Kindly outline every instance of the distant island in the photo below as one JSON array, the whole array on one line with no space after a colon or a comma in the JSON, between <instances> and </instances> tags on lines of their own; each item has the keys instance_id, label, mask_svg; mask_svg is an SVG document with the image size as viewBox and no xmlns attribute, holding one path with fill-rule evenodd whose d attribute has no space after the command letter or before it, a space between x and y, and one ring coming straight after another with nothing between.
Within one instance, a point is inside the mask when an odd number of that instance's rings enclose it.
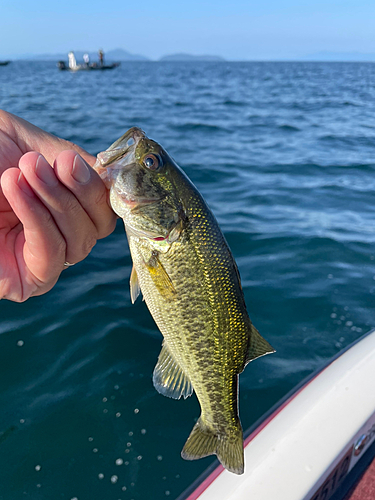
<instances>
[{"instance_id":1,"label":"distant island","mask_svg":"<svg viewBox=\"0 0 375 500\"><path fill-rule=\"evenodd\" d=\"M226 60L223 57L210 55L194 55L183 53L176 53L178 54L173 54L164 56L159 59L159 61L205 61L222 62Z\"/></svg>"},{"instance_id":2,"label":"distant island","mask_svg":"<svg viewBox=\"0 0 375 500\"><path fill-rule=\"evenodd\" d=\"M148 61L151 60L144 56L136 54L133 54L123 49L113 49L105 52L105 61ZM33 55L29 54L22 57L23 56L18 57L21 59L30 59L42 61L42 60L47 61L54 60L52 61L67 60L68 56L68 52L66 53L45 54ZM87 53L89 55L90 61L94 62L98 60L98 52L90 51L78 50L74 50L75 57L78 62L83 60L83 55Z\"/></svg>"},{"instance_id":3,"label":"distant island","mask_svg":"<svg viewBox=\"0 0 375 500\"><path fill-rule=\"evenodd\" d=\"M117 49L108 50L104 52L106 62L145 61L151 61L151 59L139 54L134 54L118 47ZM160 58L159 61L211 61L222 62L226 60L222 57L213 55L195 55L184 53L177 53L175 54L167 55ZM66 53L62 53L24 54L12 58L17 59L45 61L64 61L68 59L68 51ZM83 60L83 55L88 53L90 62L94 62L98 60L98 52L79 50L74 50L75 57L78 63Z\"/></svg>"},{"instance_id":4,"label":"distant island","mask_svg":"<svg viewBox=\"0 0 375 500\"><path fill-rule=\"evenodd\" d=\"M150 59L145 56L137 54L133 54L123 49L115 49L111 50L108 50L105 54L106 59L110 60L123 61L150 61Z\"/></svg>"},{"instance_id":5,"label":"distant island","mask_svg":"<svg viewBox=\"0 0 375 500\"><path fill-rule=\"evenodd\" d=\"M246 58L242 59L243 62L271 62L275 61L286 62L353 62L375 62L375 53L343 52L336 52L322 51L314 53L303 55L283 57L266 57L262 58L250 55ZM185 62L211 62L225 62L229 60L216 55L195 55L187 53L176 53L163 56L158 59L154 59L138 54L134 54L121 48L109 50L105 50L105 63L140 61ZM66 53L22 54L15 55L5 54L0 54L0 60L20 60L53 61L55 62L68 60L68 52L73 49L69 47ZM76 49L74 53L78 63L83 62L83 56L86 52L89 56L90 62L94 62L98 61L98 51L86 50L87 51Z\"/></svg>"}]
</instances>

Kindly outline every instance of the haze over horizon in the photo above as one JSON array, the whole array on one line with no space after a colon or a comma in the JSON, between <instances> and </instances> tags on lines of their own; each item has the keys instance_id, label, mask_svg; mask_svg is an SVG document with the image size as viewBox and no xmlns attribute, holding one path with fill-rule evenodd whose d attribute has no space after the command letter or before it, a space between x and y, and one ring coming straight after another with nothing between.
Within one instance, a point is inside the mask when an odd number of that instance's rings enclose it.
<instances>
[{"instance_id":1,"label":"haze over horizon","mask_svg":"<svg viewBox=\"0 0 375 500\"><path fill-rule=\"evenodd\" d=\"M252 0L234 0L230 3L192 0L187 4L180 4L170 0L155 2L144 0L141 7L114 0L107 2L104 10L102 2L83 0L78 3L68 0L62 4L55 4L42 0L36 2L3 0L2 5L0 58L15 58L25 54L66 53L70 50L83 50L94 51L101 47L106 51L118 48L156 60L163 56L175 53L187 53L195 55L217 55L229 60L273 60L309 58L315 54L343 54L354 61L357 53L360 60L364 58L375 59L375 35L373 25L375 17L375 3L370 4L367 0L321 0L311 1L285 0L281 3L275 0L268 0L261 4Z\"/></svg>"}]
</instances>

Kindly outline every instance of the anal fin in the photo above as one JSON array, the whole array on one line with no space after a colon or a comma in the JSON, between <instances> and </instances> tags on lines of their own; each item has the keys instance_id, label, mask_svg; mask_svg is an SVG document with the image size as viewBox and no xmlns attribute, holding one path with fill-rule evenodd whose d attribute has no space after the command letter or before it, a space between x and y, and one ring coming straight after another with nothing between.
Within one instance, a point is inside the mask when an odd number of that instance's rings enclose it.
<instances>
[{"instance_id":1,"label":"anal fin","mask_svg":"<svg viewBox=\"0 0 375 500\"><path fill-rule=\"evenodd\" d=\"M158 361L153 373L153 383L158 392L166 396L175 399L179 399L182 395L185 399L193 393L193 387L189 379L179 365L174 359L165 344L163 346L159 356Z\"/></svg>"}]
</instances>

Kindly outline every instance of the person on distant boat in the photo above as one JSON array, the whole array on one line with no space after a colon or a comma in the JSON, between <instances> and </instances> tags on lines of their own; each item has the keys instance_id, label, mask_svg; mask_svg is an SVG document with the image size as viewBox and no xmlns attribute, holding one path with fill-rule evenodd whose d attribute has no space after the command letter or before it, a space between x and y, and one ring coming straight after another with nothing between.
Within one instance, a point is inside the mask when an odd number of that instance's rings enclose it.
<instances>
[{"instance_id":1,"label":"person on distant boat","mask_svg":"<svg viewBox=\"0 0 375 500\"><path fill-rule=\"evenodd\" d=\"M68 53L69 67L72 71L73 70L77 69L77 64L75 56L73 51L71 51Z\"/></svg>"},{"instance_id":2,"label":"person on distant boat","mask_svg":"<svg viewBox=\"0 0 375 500\"><path fill-rule=\"evenodd\" d=\"M32 296L44 294L54 286L62 270L82 260L88 255L98 239L105 237L113 232L117 218L108 203L107 190L97 173L91 167L96 159L75 144L47 133L24 120L0 109L0 297L20 303Z\"/></svg>"},{"instance_id":3,"label":"person on distant boat","mask_svg":"<svg viewBox=\"0 0 375 500\"><path fill-rule=\"evenodd\" d=\"M89 65L89 54L86 53L83 56L84 64L87 68Z\"/></svg>"},{"instance_id":4,"label":"person on distant boat","mask_svg":"<svg viewBox=\"0 0 375 500\"><path fill-rule=\"evenodd\" d=\"M98 53L99 59L99 65L102 67L104 64L104 53L102 49L99 49Z\"/></svg>"}]
</instances>

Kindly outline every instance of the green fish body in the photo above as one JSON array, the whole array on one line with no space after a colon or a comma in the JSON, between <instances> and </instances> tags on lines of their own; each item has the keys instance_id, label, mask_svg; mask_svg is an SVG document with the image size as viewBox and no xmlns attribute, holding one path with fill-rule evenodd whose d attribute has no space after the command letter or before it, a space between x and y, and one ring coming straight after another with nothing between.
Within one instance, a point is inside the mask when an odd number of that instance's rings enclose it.
<instances>
[{"instance_id":1,"label":"green fish body","mask_svg":"<svg viewBox=\"0 0 375 500\"><path fill-rule=\"evenodd\" d=\"M174 398L187 397L195 391L201 407L201 414L182 451L182 457L191 461L215 453L224 467L238 475L244 472L243 437L238 411L238 376L250 360L275 351L253 326L247 312L237 267L230 250L216 220L197 189L161 146L146 137L140 129L132 128L106 151L99 155L95 168L110 189L110 201L113 209L124 221L134 267L130 279L131 296L133 303L141 290L148 307L164 338L162 348L153 376L154 387L163 395Z\"/></svg>"}]
</instances>

